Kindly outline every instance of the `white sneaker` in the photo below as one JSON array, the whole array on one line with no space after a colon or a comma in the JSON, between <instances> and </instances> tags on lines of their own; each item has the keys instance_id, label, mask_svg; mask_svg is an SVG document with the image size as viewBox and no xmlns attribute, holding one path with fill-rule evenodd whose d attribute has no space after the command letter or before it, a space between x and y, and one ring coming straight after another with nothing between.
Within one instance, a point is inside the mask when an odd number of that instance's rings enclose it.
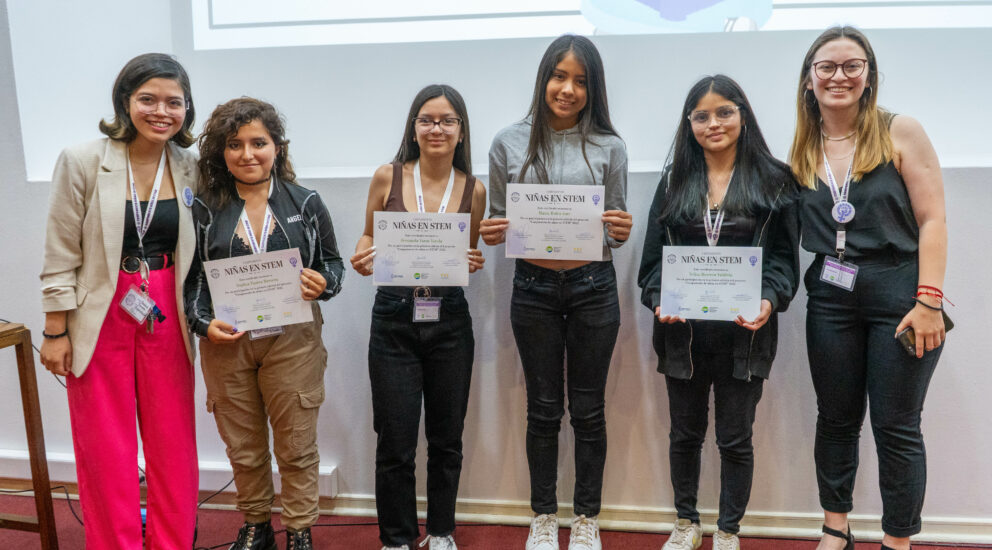
<instances>
[{"instance_id":1,"label":"white sneaker","mask_svg":"<svg viewBox=\"0 0 992 550\"><path fill-rule=\"evenodd\" d=\"M602 547L599 534L598 521L596 517L587 517L583 515L579 515L572 520L570 532L569 550L601 550Z\"/></svg>"},{"instance_id":2,"label":"white sneaker","mask_svg":"<svg viewBox=\"0 0 992 550\"><path fill-rule=\"evenodd\" d=\"M679 518L675 524L673 530L666 543L663 545L662 550L695 550L701 547L702 541L702 533L700 524L692 523L689 519Z\"/></svg>"},{"instance_id":3,"label":"white sneaker","mask_svg":"<svg viewBox=\"0 0 992 550\"><path fill-rule=\"evenodd\" d=\"M542 514L535 517L532 521L530 530L525 548L527 550L558 550L558 519L556 514Z\"/></svg>"},{"instance_id":4,"label":"white sneaker","mask_svg":"<svg viewBox=\"0 0 992 550\"><path fill-rule=\"evenodd\" d=\"M718 530L716 534L714 534L713 541L713 550L740 550L739 535L723 532L722 530Z\"/></svg>"},{"instance_id":5,"label":"white sneaker","mask_svg":"<svg viewBox=\"0 0 992 550\"><path fill-rule=\"evenodd\" d=\"M422 548L429 543L429 550L457 550L457 547L454 541L453 536L449 534L448 536L440 537L428 535L417 547Z\"/></svg>"}]
</instances>

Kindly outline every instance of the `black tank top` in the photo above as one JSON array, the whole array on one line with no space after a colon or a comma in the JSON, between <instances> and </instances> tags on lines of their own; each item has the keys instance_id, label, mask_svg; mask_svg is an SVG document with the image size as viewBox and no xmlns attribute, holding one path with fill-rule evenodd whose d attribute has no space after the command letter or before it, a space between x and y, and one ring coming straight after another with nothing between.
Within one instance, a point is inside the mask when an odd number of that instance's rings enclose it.
<instances>
[{"instance_id":1,"label":"black tank top","mask_svg":"<svg viewBox=\"0 0 992 550\"><path fill-rule=\"evenodd\" d=\"M855 218L846 225L846 256L856 263L858 258L892 255L898 256L915 254L918 250L919 230L903 179L891 161L877 167L857 182L852 182L848 199L855 208ZM837 225L831 216L833 202L829 188L823 181L819 181L816 191L803 187L800 197L800 206L802 245L804 249L817 254L834 255Z\"/></svg>"},{"instance_id":2,"label":"black tank top","mask_svg":"<svg viewBox=\"0 0 992 550\"><path fill-rule=\"evenodd\" d=\"M178 239L179 212L177 198L159 200L151 222L142 242L146 256L157 255L175 252ZM122 253L122 258L129 256L140 256L139 247L139 241L132 209L132 201L128 200L126 206ZM142 214L146 211L148 203L147 201L140 201Z\"/></svg>"},{"instance_id":3,"label":"black tank top","mask_svg":"<svg viewBox=\"0 0 992 550\"><path fill-rule=\"evenodd\" d=\"M718 246L750 246L754 240L754 235L756 227L756 221L754 217L738 215L725 214L718 241ZM673 229L679 237L678 241L687 246L707 246L705 228L701 217L692 223L675 226ZM714 209L711 213L711 220L715 218L716 211Z\"/></svg>"}]
</instances>

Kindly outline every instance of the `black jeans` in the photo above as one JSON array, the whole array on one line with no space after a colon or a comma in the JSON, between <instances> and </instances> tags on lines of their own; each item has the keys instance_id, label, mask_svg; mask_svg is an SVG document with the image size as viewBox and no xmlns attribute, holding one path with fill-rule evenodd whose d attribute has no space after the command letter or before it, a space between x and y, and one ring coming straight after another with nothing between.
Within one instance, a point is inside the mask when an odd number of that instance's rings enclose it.
<instances>
[{"instance_id":1,"label":"black jeans","mask_svg":"<svg viewBox=\"0 0 992 550\"><path fill-rule=\"evenodd\" d=\"M557 271L546 269L517 260L511 306L511 323L525 376L527 393L527 426L526 451L530 473L532 509L539 514L556 513L558 438L565 406L564 392L567 378L569 414L575 437L575 470L574 513L595 516L599 514L606 452L605 390L608 372L620 322L616 277L612 262L594 262L574 269Z\"/></svg>"},{"instance_id":2,"label":"black jeans","mask_svg":"<svg viewBox=\"0 0 992 550\"><path fill-rule=\"evenodd\" d=\"M703 322L694 324L695 335L692 348L693 373L690 379L666 378L671 424L669 453L671 478L678 517L699 523L699 514L696 507L700 473L701 451L707 430L710 386L714 393L716 440L721 460L718 528L729 533L737 533L750 497L754 463L752 432L756 408L763 392L763 378L751 377L750 381L733 378L734 360L730 348L733 342L732 323Z\"/></svg>"},{"instance_id":3,"label":"black jeans","mask_svg":"<svg viewBox=\"0 0 992 550\"><path fill-rule=\"evenodd\" d=\"M407 288L391 288L378 290L373 310L368 357L372 391L373 421L377 436L375 479L376 503L382 544L389 546L413 545L419 534L416 511L415 459L422 401L425 414L425 431L428 444L427 475L427 534L442 536L453 532L456 499L462 462L462 438L474 356L474 339L468 306L461 288L433 289L432 295L443 295L439 322L413 323L412 291Z\"/></svg>"},{"instance_id":4,"label":"black jeans","mask_svg":"<svg viewBox=\"0 0 992 550\"><path fill-rule=\"evenodd\" d=\"M918 267L915 258L864 259L855 262L859 267L854 292L849 292L819 281L823 258L818 257L806 272L805 281L808 292L807 343L812 378L817 397L818 414L814 452L821 507L828 512L849 513L853 507L852 495L858 463L858 442L867 406L878 455L880 488L883 504L882 524L884 532L894 537L907 537L920 532L920 516L926 484L926 456L920 425L924 399L942 347L927 353L921 360L906 353L894 337L896 326L911 308L917 285Z\"/></svg>"}]
</instances>

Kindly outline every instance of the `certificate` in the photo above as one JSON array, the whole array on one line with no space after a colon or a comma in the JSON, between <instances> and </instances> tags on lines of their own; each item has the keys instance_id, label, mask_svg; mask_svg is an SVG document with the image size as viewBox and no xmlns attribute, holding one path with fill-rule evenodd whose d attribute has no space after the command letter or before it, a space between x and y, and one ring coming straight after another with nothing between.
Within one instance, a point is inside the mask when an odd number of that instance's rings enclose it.
<instances>
[{"instance_id":1,"label":"certificate","mask_svg":"<svg viewBox=\"0 0 992 550\"><path fill-rule=\"evenodd\" d=\"M739 315L750 322L760 314L762 258L762 248L755 247L664 246L662 254L661 315L676 315L685 319L733 321Z\"/></svg>"},{"instance_id":2,"label":"certificate","mask_svg":"<svg viewBox=\"0 0 992 550\"><path fill-rule=\"evenodd\" d=\"M383 286L467 286L469 282L468 259L471 213L424 213L379 211L374 213L374 241L376 249L373 267L373 284Z\"/></svg>"},{"instance_id":3,"label":"certificate","mask_svg":"<svg viewBox=\"0 0 992 550\"><path fill-rule=\"evenodd\" d=\"M302 299L300 287L300 274L303 268L298 248L288 249L203 262L212 301L215 317L232 325L239 331L262 329L313 321L311 305Z\"/></svg>"},{"instance_id":4,"label":"certificate","mask_svg":"<svg viewBox=\"0 0 992 550\"><path fill-rule=\"evenodd\" d=\"M592 260L599 261L603 259L603 222L605 186L598 185L508 184L507 192L506 214L509 224L506 235L506 257L515 258L576 260Z\"/></svg>"}]
</instances>

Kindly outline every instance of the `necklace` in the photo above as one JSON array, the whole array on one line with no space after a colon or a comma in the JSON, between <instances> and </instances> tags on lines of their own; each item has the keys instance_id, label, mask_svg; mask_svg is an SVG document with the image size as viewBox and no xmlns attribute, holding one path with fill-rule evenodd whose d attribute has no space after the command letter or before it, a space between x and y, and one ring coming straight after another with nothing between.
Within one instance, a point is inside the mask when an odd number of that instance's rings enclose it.
<instances>
[{"instance_id":1,"label":"necklace","mask_svg":"<svg viewBox=\"0 0 992 550\"><path fill-rule=\"evenodd\" d=\"M732 179L734 173L735 167L731 171L729 176L727 179L727 183L725 187L723 192L723 196L718 200L713 200L709 190L707 190L707 201L710 205L710 209L714 210L719 208L721 203L725 199L727 194L729 190L729 184Z\"/></svg>"},{"instance_id":2,"label":"necklace","mask_svg":"<svg viewBox=\"0 0 992 550\"><path fill-rule=\"evenodd\" d=\"M856 147L851 149L851 151L846 154L842 156L834 157L826 157L830 160L840 160L848 158L852 156L856 150Z\"/></svg>"},{"instance_id":3,"label":"necklace","mask_svg":"<svg viewBox=\"0 0 992 550\"><path fill-rule=\"evenodd\" d=\"M843 141L851 138L856 134L856 130L853 130L849 133L843 136L839 137L835 137L827 135L821 128L821 135L825 140L830 141Z\"/></svg>"}]
</instances>

